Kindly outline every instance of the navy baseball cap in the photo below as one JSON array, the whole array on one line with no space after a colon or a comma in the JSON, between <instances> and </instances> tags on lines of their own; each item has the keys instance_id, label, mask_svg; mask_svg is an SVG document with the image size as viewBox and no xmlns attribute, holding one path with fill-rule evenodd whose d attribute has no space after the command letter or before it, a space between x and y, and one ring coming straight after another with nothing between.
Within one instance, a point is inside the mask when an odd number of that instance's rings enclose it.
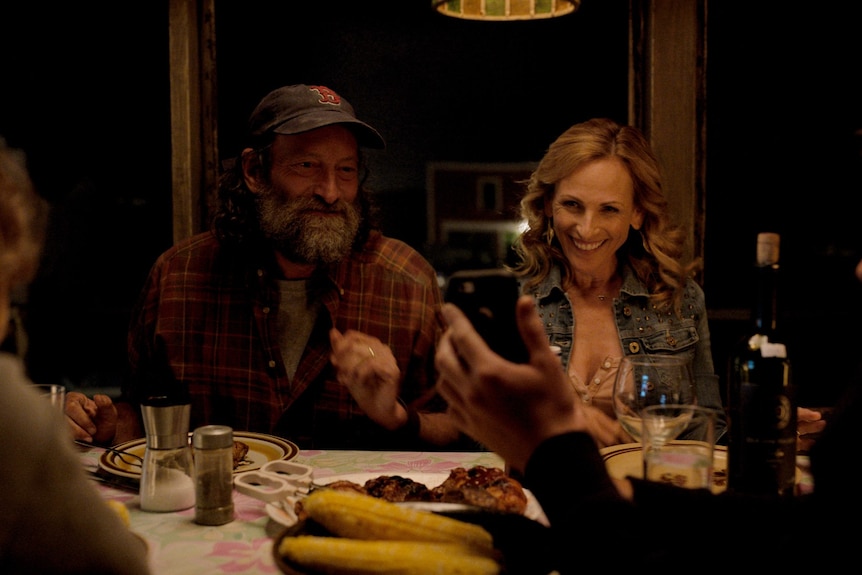
<instances>
[{"instance_id":1,"label":"navy baseball cap","mask_svg":"<svg viewBox=\"0 0 862 575\"><path fill-rule=\"evenodd\" d=\"M248 129L250 136L257 137L270 133L292 135L334 124L344 124L353 131L360 146L380 149L385 148L385 142L380 134L371 126L357 119L353 107L333 90L324 86L310 86L301 84L281 87L267 94L259 103L249 118Z\"/></svg>"}]
</instances>

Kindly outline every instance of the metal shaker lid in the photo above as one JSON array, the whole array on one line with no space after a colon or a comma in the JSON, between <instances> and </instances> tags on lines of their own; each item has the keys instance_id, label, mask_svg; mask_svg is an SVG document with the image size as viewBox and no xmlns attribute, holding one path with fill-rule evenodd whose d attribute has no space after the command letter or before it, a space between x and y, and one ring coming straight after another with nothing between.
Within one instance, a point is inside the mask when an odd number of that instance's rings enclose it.
<instances>
[{"instance_id":1,"label":"metal shaker lid","mask_svg":"<svg viewBox=\"0 0 862 575\"><path fill-rule=\"evenodd\" d=\"M231 427L223 425L206 425L195 429L193 435L193 447L200 449L215 449L233 447L233 431Z\"/></svg>"},{"instance_id":2,"label":"metal shaker lid","mask_svg":"<svg viewBox=\"0 0 862 575\"><path fill-rule=\"evenodd\" d=\"M147 446L156 449L172 449L188 446L188 436L190 416L190 404L161 406L151 405L141 405L142 417L146 434Z\"/></svg>"}]
</instances>

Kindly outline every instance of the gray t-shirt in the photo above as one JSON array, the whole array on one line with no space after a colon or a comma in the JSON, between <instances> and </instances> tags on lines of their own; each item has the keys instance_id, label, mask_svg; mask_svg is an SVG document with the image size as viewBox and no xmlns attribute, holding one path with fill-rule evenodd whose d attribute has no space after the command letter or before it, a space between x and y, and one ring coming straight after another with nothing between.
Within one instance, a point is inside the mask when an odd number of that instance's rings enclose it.
<instances>
[{"instance_id":1,"label":"gray t-shirt","mask_svg":"<svg viewBox=\"0 0 862 575\"><path fill-rule=\"evenodd\" d=\"M309 280L278 280L280 299L278 318L279 342L288 377L292 379L300 361L317 318L320 302L308 300L308 286Z\"/></svg>"}]
</instances>

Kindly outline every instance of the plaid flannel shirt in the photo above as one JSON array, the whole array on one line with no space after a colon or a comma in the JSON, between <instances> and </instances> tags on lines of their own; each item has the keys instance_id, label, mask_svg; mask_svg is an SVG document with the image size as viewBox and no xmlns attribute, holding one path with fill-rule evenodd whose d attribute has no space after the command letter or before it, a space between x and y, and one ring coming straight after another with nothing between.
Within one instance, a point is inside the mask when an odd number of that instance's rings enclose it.
<instances>
[{"instance_id":1,"label":"plaid flannel shirt","mask_svg":"<svg viewBox=\"0 0 862 575\"><path fill-rule=\"evenodd\" d=\"M435 383L434 354L442 327L440 309L442 298L434 269L419 253L405 243L374 232L362 248L313 279L323 305L294 377L288 378L278 344L277 321L280 294L272 273L275 265L270 249L244 250L223 247L209 231L176 244L158 258L149 275L132 316L128 342L132 376L124 394L134 402L153 394L189 393L192 406L190 428L206 424L223 424L241 430L276 434L295 442L301 448L386 448L398 433L387 432L364 415L345 387L337 382L330 361L329 329L334 326L343 332L351 328L375 336L392 349L402 375L400 396L407 402L417 399Z\"/></svg>"}]
</instances>

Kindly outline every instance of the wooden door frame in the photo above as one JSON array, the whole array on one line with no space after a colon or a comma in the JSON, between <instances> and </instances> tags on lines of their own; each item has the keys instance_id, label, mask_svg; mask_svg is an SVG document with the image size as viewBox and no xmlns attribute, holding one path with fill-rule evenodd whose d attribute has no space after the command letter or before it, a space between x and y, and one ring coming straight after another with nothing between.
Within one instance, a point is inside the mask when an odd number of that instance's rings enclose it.
<instances>
[{"instance_id":1,"label":"wooden door frame","mask_svg":"<svg viewBox=\"0 0 862 575\"><path fill-rule=\"evenodd\" d=\"M629 120L646 134L658 156L663 170L664 188L673 217L686 227L688 256L703 258L704 240L706 216L706 126L707 0L630 0L629 37Z\"/></svg>"},{"instance_id":2,"label":"wooden door frame","mask_svg":"<svg viewBox=\"0 0 862 575\"><path fill-rule=\"evenodd\" d=\"M217 81L216 73L215 0L169 0L169 29L172 171L173 241L177 242L206 228L211 208L214 204L218 175Z\"/></svg>"}]
</instances>

